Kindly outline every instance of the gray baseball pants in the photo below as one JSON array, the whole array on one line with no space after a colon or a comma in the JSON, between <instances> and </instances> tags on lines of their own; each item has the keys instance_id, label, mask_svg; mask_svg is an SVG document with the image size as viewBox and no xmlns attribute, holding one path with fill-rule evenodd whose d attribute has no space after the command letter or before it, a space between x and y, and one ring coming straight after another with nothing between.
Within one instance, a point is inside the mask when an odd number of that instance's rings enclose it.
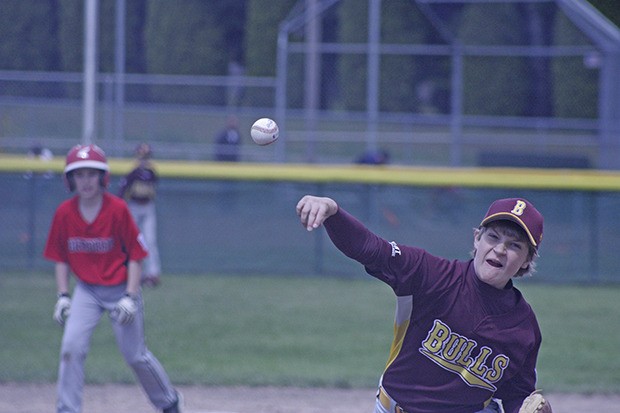
<instances>
[{"instance_id":1,"label":"gray baseball pants","mask_svg":"<svg viewBox=\"0 0 620 413\"><path fill-rule=\"evenodd\" d=\"M151 201L145 204L140 204L133 201L128 201L128 206L146 242L148 250L148 255L143 261L143 275L148 276L161 276L161 265L157 237L157 219L155 202Z\"/></svg>"},{"instance_id":2,"label":"gray baseball pants","mask_svg":"<svg viewBox=\"0 0 620 413\"><path fill-rule=\"evenodd\" d=\"M112 311L125 292L125 284L114 286L94 286L78 282L73 293L70 315L66 321L61 345L57 392L57 413L79 413L81 409L84 383L84 365L90 346L91 337L104 313ZM143 300L141 294L138 299L138 312L134 320L125 326L112 320L112 326L118 347L126 362L130 366L149 399L155 407L162 409L169 406L176 401L177 395L163 367L145 345Z\"/></svg>"}]
</instances>

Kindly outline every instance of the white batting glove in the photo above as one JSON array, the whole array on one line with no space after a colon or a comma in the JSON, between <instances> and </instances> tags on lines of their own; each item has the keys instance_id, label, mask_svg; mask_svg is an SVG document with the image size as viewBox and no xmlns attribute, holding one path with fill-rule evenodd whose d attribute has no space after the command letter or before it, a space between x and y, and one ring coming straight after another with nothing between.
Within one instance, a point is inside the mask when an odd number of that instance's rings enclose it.
<instances>
[{"instance_id":1,"label":"white batting glove","mask_svg":"<svg viewBox=\"0 0 620 413\"><path fill-rule=\"evenodd\" d=\"M125 325L131 323L135 317L138 310L138 307L135 299L130 295L126 294L119 300L112 314L114 319L120 324Z\"/></svg>"},{"instance_id":2,"label":"white batting glove","mask_svg":"<svg viewBox=\"0 0 620 413\"><path fill-rule=\"evenodd\" d=\"M67 318L69 317L71 304L71 297L65 294L59 295L59 296L54 308L53 318L56 322L62 326L64 325Z\"/></svg>"}]
</instances>

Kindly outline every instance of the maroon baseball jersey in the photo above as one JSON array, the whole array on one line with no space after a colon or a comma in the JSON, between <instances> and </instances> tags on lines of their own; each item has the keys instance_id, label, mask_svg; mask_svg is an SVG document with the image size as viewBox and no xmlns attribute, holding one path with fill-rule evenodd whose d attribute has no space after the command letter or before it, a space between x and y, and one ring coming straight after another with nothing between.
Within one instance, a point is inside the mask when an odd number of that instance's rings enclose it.
<instances>
[{"instance_id":1,"label":"maroon baseball jersey","mask_svg":"<svg viewBox=\"0 0 620 413\"><path fill-rule=\"evenodd\" d=\"M136 225L125 202L119 198L106 192L103 195L102 206L100 212L92 223L87 223L82 217L78 208L78 197L76 196L61 203L54 216L46 245L44 251L44 257L52 261L68 263L71 269L79 279L89 284L104 285L117 285L127 281L127 261L132 260L139 261L146 257L147 253Z\"/></svg>"},{"instance_id":2,"label":"maroon baseball jersey","mask_svg":"<svg viewBox=\"0 0 620 413\"><path fill-rule=\"evenodd\" d=\"M326 220L325 227L335 246L349 257L363 264L368 273L390 285L397 297L394 337L388 362L382 377L382 385L389 395L408 413L436 412L469 413L480 410L491 397L502 399L506 413L517 412L524 398L535 389L536 378L535 365L541 341L541 333L534 313L519 291L510 281L505 289L497 289L479 280L475 273L472 260L465 261L449 260L434 256L421 249L390 242L375 235L341 208L338 213Z\"/></svg>"}]
</instances>

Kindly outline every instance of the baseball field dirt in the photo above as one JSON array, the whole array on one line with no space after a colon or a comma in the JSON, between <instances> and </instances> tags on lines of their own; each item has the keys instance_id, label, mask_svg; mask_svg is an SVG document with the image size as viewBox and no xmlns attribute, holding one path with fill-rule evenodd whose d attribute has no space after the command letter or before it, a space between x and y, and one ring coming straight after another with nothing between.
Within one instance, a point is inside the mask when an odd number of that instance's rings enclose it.
<instances>
[{"instance_id":1,"label":"baseball field dirt","mask_svg":"<svg viewBox=\"0 0 620 413\"><path fill-rule=\"evenodd\" d=\"M333 389L317 388L233 387L179 386L185 400L184 413L371 413L374 405L374 389ZM86 386L83 407L84 413L152 413L156 411L149 403L139 387L132 385L110 384L106 385ZM54 413L55 389L54 384L30 384L0 383L0 412L23 413ZM608 413L620 413L620 395L598 395L551 394L547 395L555 413L581 413L601 411Z\"/></svg>"}]
</instances>

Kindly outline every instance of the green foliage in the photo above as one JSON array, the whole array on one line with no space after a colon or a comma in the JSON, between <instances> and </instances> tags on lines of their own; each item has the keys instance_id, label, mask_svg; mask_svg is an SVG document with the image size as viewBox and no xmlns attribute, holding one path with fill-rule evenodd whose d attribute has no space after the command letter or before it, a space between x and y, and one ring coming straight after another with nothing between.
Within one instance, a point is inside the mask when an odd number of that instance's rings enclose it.
<instances>
[{"instance_id":1,"label":"green foliage","mask_svg":"<svg viewBox=\"0 0 620 413\"><path fill-rule=\"evenodd\" d=\"M553 63L554 93L554 115L560 117L595 118L598 114L598 80L599 70L595 68L586 68L583 55L574 57L556 58ZM584 36L564 15L559 14L556 19L554 30L557 43L561 45L571 44L582 45L590 43Z\"/></svg>"},{"instance_id":2,"label":"green foliage","mask_svg":"<svg viewBox=\"0 0 620 413\"><path fill-rule=\"evenodd\" d=\"M527 106L527 95L528 91L525 60L520 57L507 57L465 57L464 66L464 113L471 115L495 115L508 116L523 115ZM518 14L514 5L508 4L472 4L465 8L459 33L465 44L474 45L520 45L524 44L518 18L514 17Z\"/></svg>"},{"instance_id":3,"label":"green foliage","mask_svg":"<svg viewBox=\"0 0 620 413\"><path fill-rule=\"evenodd\" d=\"M224 37L219 16L214 13L212 5L206 2L194 0L185 0L176 2L173 8L167 0L154 0L150 2L145 34L146 42L149 46L146 55L148 72L159 74L206 75L225 74L227 69L227 59ZM167 88L152 88L151 95L154 99L163 98L169 102L199 104L205 101L213 103L213 99L219 97L219 104L223 104L223 95L212 90L208 97L202 89L190 87L179 90Z\"/></svg>"},{"instance_id":4,"label":"green foliage","mask_svg":"<svg viewBox=\"0 0 620 413\"><path fill-rule=\"evenodd\" d=\"M262 0L248 0L247 5L245 32L244 40L245 48L245 58L246 74L253 76L276 76L277 43L279 25L288 15L297 0L285 0L274 2L266 2ZM259 90L249 90L244 98L254 106L273 105L273 98ZM298 83L289 86L287 90L296 92L297 102L304 89ZM294 74L300 74L296 70ZM296 68L301 67L297 64Z\"/></svg>"},{"instance_id":5,"label":"green foliage","mask_svg":"<svg viewBox=\"0 0 620 413\"><path fill-rule=\"evenodd\" d=\"M416 82L420 77L421 67L420 63L421 59L417 56L405 55L406 56L383 55L381 59L380 80L380 109L386 111L414 112L415 108L415 92ZM382 12L381 38L383 43L398 44L424 44L424 34L428 28L424 23L425 19L417 14L417 8L412 1L397 1L385 2Z\"/></svg>"},{"instance_id":6,"label":"green foliage","mask_svg":"<svg viewBox=\"0 0 620 413\"><path fill-rule=\"evenodd\" d=\"M340 56L338 64L338 75L340 86L339 108L350 110L362 110L366 108L367 59L365 54L348 54ZM356 0L342 0L338 11L340 24L339 25L339 41L345 43L366 43L368 34L367 2L360 2Z\"/></svg>"},{"instance_id":7,"label":"green foliage","mask_svg":"<svg viewBox=\"0 0 620 413\"><path fill-rule=\"evenodd\" d=\"M297 2L294 0L289 0L265 3L263 0L249 0L247 8L245 45L246 55L246 61L248 68L248 74L256 76L274 76L277 46L278 24L285 19L292 7Z\"/></svg>"},{"instance_id":8,"label":"green foliage","mask_svg":"<svg viewBox=\"0 0 620 413\"><path fill-rule=\"evenodd\" d=\"M84 16L84 1L62 0L57 7L56 12L59 22L59 56L62 60L62 66L65 71L81 71L83 66ZM146 10L146 3L141 1L127 1L125 7L125 71L130 72L144 72L145 63L143 30ZM115 70L116 37L117 33L116 24L116 0L100 0L98 12L98 28L97 32L98 40L97 49L99 65L99 70L103 72L111 72Z\"/></svg>"},{"instance_id":9,"label":"green foliage","mask_svg":"<svg viewBox=\"0 0 620 413\"><path fill-rule=\"evenodd\" d=\"M618 6L617 0L588 0L592 5L615 25L620 27L620 9Z\"/></svg>"},{"instance_id":10,"label":"green foliage","mask_svg":"<svg viewBox=\"0 0 620 413\"><path fill-rule=\"evenodd\" d=\"M59 46L63 71L74 72L81 71L83 66L84 18L83 2L79 0L65 0L60 2L58 10L59 18Z\"/></svg>"},{"instance_id":11,"label":"green foliage","mask_svg":"<svg viewBox=\"0 0 620 413\"><path fill-rule=\"evenodd\" d=\"M163 0L152 0L150 4L145 36L150 46L147 51L148 68L150 73L172 74L210 74L225 73L226 62L225 55L217 52L224 49L224 40L216 16L208 3L194 0L185 0L177 2L173 8L169 2Z\"/></svg>"},{"instance_id":12,"label":"green foliage","mask_svg":"<svg viewBox=\"0 0 620 413\"><path fill-rule=\"evenodd\" d=\"M29 1L0 1L0 69L19 70L51 70L58 69L57 58L58 54L55 42L57 23L51 2L38 2L36 7Z\"/></svg>"},{"instance_id":13,"label":"green foliage","mask_svg":"<svg viewBox=\"0 0 620 413\"><path fill-rule=\"evenodd\" d=\"M60 66L58 45L56 41L58 28L58 23L54 8L54 3L29 0L21 1L0 1L0 70L25 70L29 71L44 70L59 70ZM56 89L55 85L43 84L17 84L12 82L6 83L2 82L0 89L2 95L33 96L52 96Z\"/></svg>"},{"instance_id":14,"label":"green foliage","mask_svg":"<svg viewBox=\"0 0 620 413\"><path fill-rule=\"evenodd\" d=\"M176 383L221 385L280 385L373 387L385 365L392 336L394 296L387 286L373 279L301 278L257 276L193 276L165 275L162 287L145 291L147 343ZM542 285L525 280L519 282L520 288L536 312L543 332L543 343L538 366L541 388L556 392L616 392L620 385L620 365L615 355L620 333L615 326L620 306L617 287L591 287ZM3 274L0 280L0 366L0 381L44 382L55 380L61 330L52 320L51 314L55 300L53 275ZM87 363L87 381L92 383L133 382L132 374L117 350L108 320L104 318L95 333Z\"/></svg>"},{"instance_id":15,"label":"green foliage","mask_svg":"<svg viewBox=\"0 0 620 413\"><path fill-rule=\"evenodd\" d=\"M388 112L410 112L423 111L424 102L418 102L417 89L424 81L436 81L441 70L437 70L440 66L436 60L426 57L406 55L381 54L379 74L380 91L379 102L380 110ZM397 0L382 3L381 17L380 40L381 44L424 44L431 29L426 19L422 17L414 3L406 0ZM338 58L338 81L340 96L336 107L351 110L362 110L366 109L368 58L367 54L344 54ZM367 3L351 0L343 0L338 9L339 32L337 42L365 44L368 40L368 10Z\"/></svg>"},{"instance_id":16,"label":"green foliage","mask_svg":"<svg viewBox=\"0 0 620 413\"><path fill-rule=\"evenodd\" d=\"M230 63L240 64L250 76L275 76L277 35L281 24L299 1L295 0L268 2L261 0L183 0L171 3L164 0L126 1L125 70L130 73L224 75L228 73ZM554 60L552 88L547 60L476 57L465 60L465 113L488 115L547 115L552 111L548 90L554 89L555 116L592 118L596 116L598 70L585 68L579 58ZM79 0L22 0L0 2L0 68L10 70L81 71L83 66L84 2ZM387 55L380 56L380 110L388 112L446 113L449 107L450 95L450 59L428 56ZM453 28L460 24L459 32L468 44L528 44L520 39L528 33L534 45L546 45L535 25L546 24L553 6L540 13L544 5L491 4L485 3L455 6L441 16ZM366 105L367 55L362 54L323 55L321 67L322 80L321 105L327 109L364 110ZM382 3L381 43L414 44L434 43L434 29L411 0L393 0ZM323 17L323 42L366 43L368 35L367 3L355 0L343 0ZM128 101L138 97L175 103L223 105L227 98L220 88L174 88L133 86L127 90ZM116 0L100 0L98 14L98 58L100 72L112 72L115 66ZM288 55L287 103L293 108L303 108L305 58L303 54ZM10 94L13 88L23 95L38 93L47 97L61 96L78 99L82 96L80 85L57 86L35 85L31 91L21 85L12 84L3 88L4 94ZM251 87L239 103L249 106L272 106L274 99L273 94ZM553 43L559 45L574 39L576 30L568 25L561 12L558 18ZM589 1L617 25L620 20L620 9L610 0ZM303 29L292 35L291 39L303 40Z\"/></svg>"}]
</instances>

